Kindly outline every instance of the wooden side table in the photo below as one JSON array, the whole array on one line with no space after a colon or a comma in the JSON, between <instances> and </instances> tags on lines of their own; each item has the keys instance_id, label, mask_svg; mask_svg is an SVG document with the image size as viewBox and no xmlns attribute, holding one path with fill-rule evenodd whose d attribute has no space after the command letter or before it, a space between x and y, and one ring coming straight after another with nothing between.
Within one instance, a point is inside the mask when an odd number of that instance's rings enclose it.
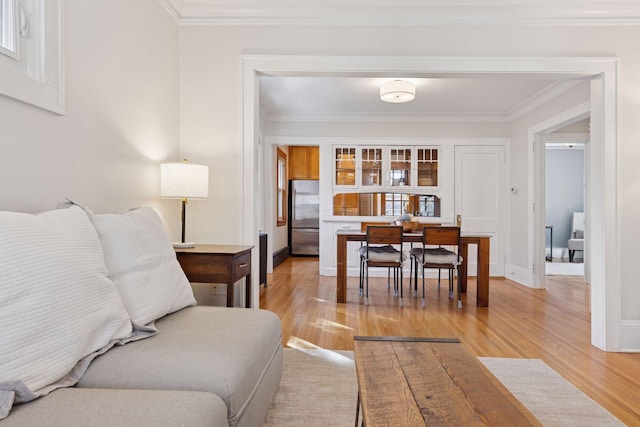
<instances>
[{"instance_id":1,"label":"wooden side table","mask_svg":"<svg viewBox=\"0 0 640 427\"><path fill-rule=\"evenodd\" d=\"M176 248L177 259L182 267L188 280L192 282L217 283L226 283L227 307L234 307L234 283L245 277L245 307L251 307L251 251L254 246L228 245L212 245L198 244L193 248Z\"/></svg>"}]
</instances>

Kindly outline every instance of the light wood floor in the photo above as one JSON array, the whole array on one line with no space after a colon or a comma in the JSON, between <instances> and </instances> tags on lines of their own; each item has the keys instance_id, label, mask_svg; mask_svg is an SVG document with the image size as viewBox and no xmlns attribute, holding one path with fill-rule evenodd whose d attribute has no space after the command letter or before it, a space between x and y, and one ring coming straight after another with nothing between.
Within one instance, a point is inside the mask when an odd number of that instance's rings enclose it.
<instances>
[{"instance_id":1,"label":"light wood floor","mask_svg":"<svg viewBox=\"0 0 640 427\"><path fill-rule=\"evenodd\" d=\"M352 349L354 335L457 337L471 354L478 356L542 359L552 368L627 425L640 427L640 354L605 353L590 345L590 317L588 311L589 287L579 278L548 276L546 290L534 290L505 279L490 279L490 308L475 307L475 279L469 278L469 292L463 297L464 307L458 310L454 301L449 300L445 281L440 292L434 279L427 281L427 307L422 309L419 298L405 297L405 306L401 307L388 289L385 278L370 278L370 305L366 307L358 293L358 277L349 277L347 303L336 304L336 278L318 276L318 261L314 258L290 258L268 275L268 289L260 288L260 306L278 314L283 323L283 345L290 347L319 347L329 349Z\"/></svg>"}]
</instances>

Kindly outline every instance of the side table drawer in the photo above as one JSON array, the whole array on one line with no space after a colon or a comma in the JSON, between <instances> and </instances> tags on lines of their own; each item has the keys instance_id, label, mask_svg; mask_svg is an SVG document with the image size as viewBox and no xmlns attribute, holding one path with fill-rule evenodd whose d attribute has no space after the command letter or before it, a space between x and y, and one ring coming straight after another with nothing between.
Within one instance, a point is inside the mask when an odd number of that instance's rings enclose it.
<instances>
[{"instance_id":1,"label":"side table drawer","mask_svg":"<svg viewBox=\"0 0 640 427\"><path fill-rule=\"evenodd\" d=\"M251 252L246 253L234 259L233 272L234 281L238 279L245 276L251 272Z\"/></svg>"}]
</instances>

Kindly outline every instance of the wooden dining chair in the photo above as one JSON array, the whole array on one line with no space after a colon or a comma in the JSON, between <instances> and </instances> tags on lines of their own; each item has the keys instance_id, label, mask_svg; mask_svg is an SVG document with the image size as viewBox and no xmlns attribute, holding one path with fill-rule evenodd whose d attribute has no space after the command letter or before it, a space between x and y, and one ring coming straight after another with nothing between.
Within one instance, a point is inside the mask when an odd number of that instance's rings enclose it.
<instances>
[{"instance_id":1,"label":"wooden dining chair","mask_svg":"<svg viewBox=\"0 0 640 427\"><path fill-rule=\"evenodd\" d=\"M398 289L400 294L400 305L403 306L402 271L402 266L405 259L405 256L402 250L403 234L403 230L402 226L395 226L388 225L384 226L368 226L366 230L366 244L359 249L361 262L363 266L362 272L364 276L365 288L365 305L369 305L369 267L386 267L394 270L394 296L397 295ZM400 245L399 250L391 245Z\"/></svg>"},{"instance_id":2,"label":"wooden dining chair","mask_svg":"<svg viewBox=\"0 0 640 427\"><path fill-rule=\"evenodd\" d=\"M411 288L411 279L415 280L414 284L417 288L418 270L418 265L422 266L422 306L425 307L425 269L429 268L436 269L447 269L449 272L449 298L453 298L453 286L454 278L458 270L458 266L462 263L462 259L459 255L460 237L460 228L453 226L442 226L438 227L424 227L423 232L422 247L413 248L410 253L411 260L410 281ZM461 275L457 274L457 294L458 308L462 308L460 276ZM453 248L454 250L447 249L445 246Z\"/></svg>"},{"instance_id":3,"label":"wooden dining chair","mask_svg":"<svg viewBox=\"0 0 640 427\"><path fill-rule=\"evenodd\" d=\"M360 296L364 295L364 265L363 258L359 252L360 261L359 292ZM372 222L371 221L367 222L362 221L360 230L361 229L362 232L366 232L368 226L384 226L393 225L389 222L382 222L378 221ZM391 278L391 268L386 269L388 273L387 282L387 288L390 288ZM361 249L365 244L365 241L361 241L360 245ZM394 270L394 274L397 274L396 270ZM396 279L394 276L394 283ZM398 291L394 289L394 292ZM397 296L397 293L394 295ZM357 250L360 251L360 249Z\"/></svg>"}]
</instances>

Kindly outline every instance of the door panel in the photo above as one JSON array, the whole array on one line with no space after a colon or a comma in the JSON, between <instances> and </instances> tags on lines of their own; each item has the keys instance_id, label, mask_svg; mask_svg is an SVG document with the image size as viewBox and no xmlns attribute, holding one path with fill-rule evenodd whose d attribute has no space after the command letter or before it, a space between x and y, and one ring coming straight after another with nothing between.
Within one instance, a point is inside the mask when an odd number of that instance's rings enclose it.
<instances>
[{"instance_id":1,"label":"door panel","mask_svg":"<svg viewBox=\"0 0 640 427\"><path fill-rule=\"evenodd\" d=\"M504 246L506 229L505 160L504 146L455 146L455 215L461 215L461 233L467 234L491 235L490 270L490 276L504 276L505 268L505 250ZM476 275L476 249L473 245L469 250L469 274Z\"/></svg>"}]
</instances>

